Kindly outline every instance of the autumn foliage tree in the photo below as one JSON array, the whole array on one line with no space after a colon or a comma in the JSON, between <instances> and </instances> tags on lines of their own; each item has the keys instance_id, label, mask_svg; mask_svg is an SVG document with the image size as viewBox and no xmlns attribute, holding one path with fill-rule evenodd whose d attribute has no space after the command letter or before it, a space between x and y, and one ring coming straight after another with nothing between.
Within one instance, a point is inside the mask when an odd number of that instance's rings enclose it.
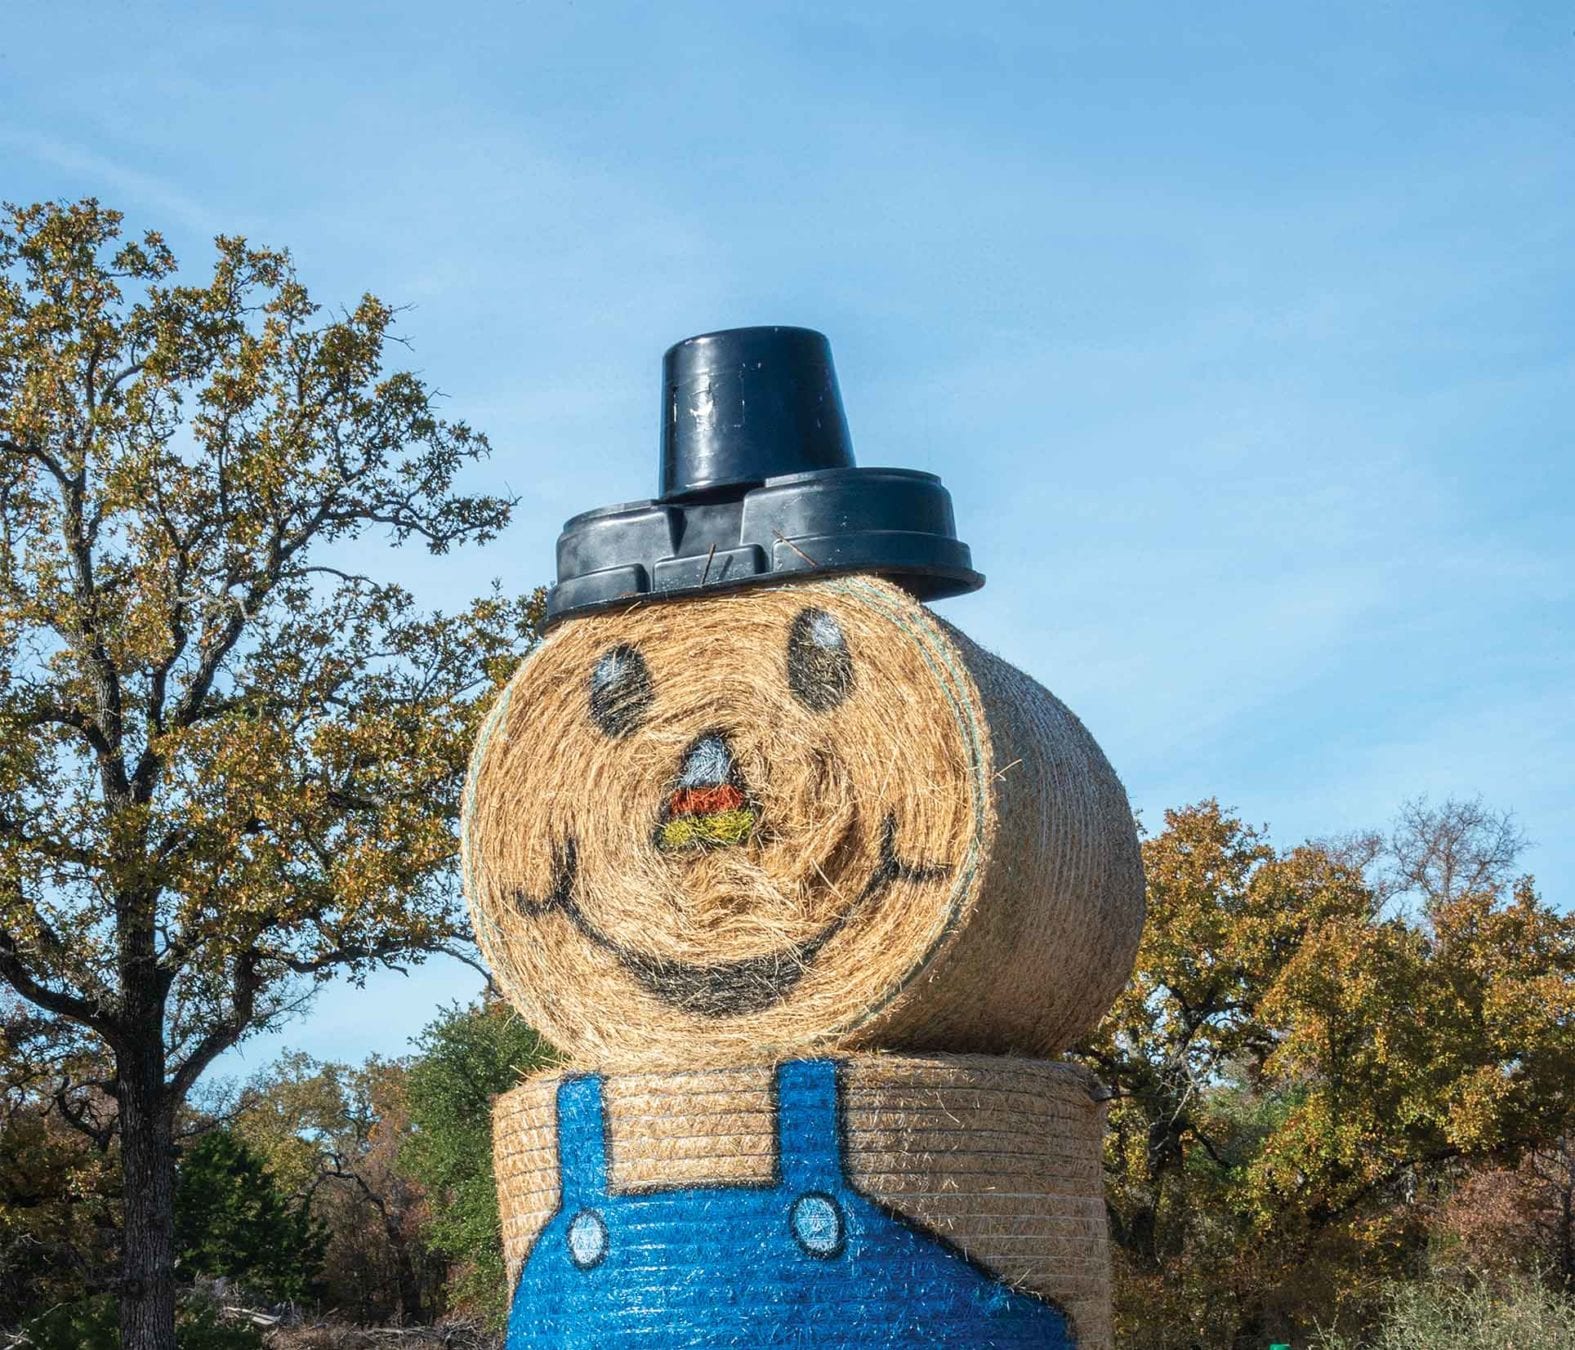
<instances>
[{"instance_id":1,"label":"autumn foliage tree","mask_svg":"<svg viewBox=\"0 0 1575 1350\"><path fill-rule=\"evenodd\" d=\"M1436 1207L1466 1166L1516 1167L1567 1135L1575 1116L1575 917L1553 911L1513 869L1518 841L1509 822L1471 803L1413 804L1393 835L1275 850L1262 835L1211 801L1166 815L1164 830L1144 842L1150 911L1133 981L1084 1052L1112 1089L1109 1197L1127 1343L1134 1347L1252 1345L1310 1331L1313 1319L1363 1311L1385 1278L1413 1273L1426 1252Z\"/></svg>"},{"instance_id":2,"label":"autumn foliage tree","mask_svg":"<svg viewBox=\"0 0 1575 1350\"><path fill-rule=\"evenodd\" d=\"M1525 1154L1518 1167L1480 1166L1467 1173L1441 1204L1435 1228L1443 1240L1441 1258L1447 1265L1493 1275L1522 1272L1531 1267L1568 1292L1575 1295L1575 1139L1566 1136Z\"/></svg>"},{"instance_id":3,"label":"autumn foliage tree","mask_svg":"<svg viewBox=\"0 0 1575 1350\"><path fill-rule=\"evenodd\" d=\"M267 1160L269 1171L288 1195L300 1198L327 1235L321 1292L324 1305L361 1322L407 1325L449 1315L497 1325L505 1318L507 1293L491 1142L491 1105L496 1095L517 1085L524 1076L556 1061L551 1049L503 1001L488 997L475 1005L444 1007L415 1042L412 1056L391 1060L374 1057L358 1068L289 1053L252 1081L221 1112L235 1133Z\"/></svg>"},{"instance_id":4,"label":"autumn foliage tree","mask_svg":"<svg viewBox=\"0 0 1575 1350\"><path fill-rule=\"evenodd\" d=\"M442 1310L445 1264L432 1245L433 1208L424 1189L401 1167L401 1155L412 1137L407 1088L408 1062L374 1057L359 1067L320 1061L292 1052L246 1085L230 1115L235 1133L267 1159L270 1172L284 1191L295 1199L326 1235L320 1293L325 1305L360 1322L401 1325L427 1321Z\"/></svg>"},{"instance_id":5,"label":"autumn foliage tree","mask_svg":"<svg viewBox=\"0 0 1575 1350\"><path fill-rule=\"evenodd\" d=\"M62 1107L55 1094L89 1070L54 1020L0 992L0 1326L12 1326L44 1305L73 1301L96 1289L113 1259L117 1189L113 1159L107 1152L114 1110L112 1100L101 1093L79 1092Z\"/></svg>"},{"instance_id":6,"label":"autumn foliage tree","mask_svg":"<svg viewBox=\"0 0 1575 1350\"><path fill-rule=\"evenodd\" d=\"M447 949L464 939L452 868L458 790L478 705L531 637L533 602L487 595L453 616L422 613L406 591L370 573L369 531L441 551L492 538L508 519L508 501L454 491L456 473L488 452L484 437L435 413L433 393L413 374L384 370L394 312L372 296L332 318L311 301L286 254L221 236L211 276L185 285L162 237L123 238L119 214L91 202L8 208L0 221L0 980L84 1047L80 1062L105 1065L84 1088L112 1099L124 1198L119 1322L125 1350L173 1350L175 1127L180 1105L217 1055L298 1004L310 982Z\"/></svg>"}]
</instances>

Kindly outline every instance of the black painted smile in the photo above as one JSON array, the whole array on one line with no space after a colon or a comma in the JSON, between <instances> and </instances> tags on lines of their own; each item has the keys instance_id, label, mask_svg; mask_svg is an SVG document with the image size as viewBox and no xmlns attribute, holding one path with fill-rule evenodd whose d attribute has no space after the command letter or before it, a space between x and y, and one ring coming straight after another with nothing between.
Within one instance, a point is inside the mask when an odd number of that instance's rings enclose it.
<instances>
[{"instance_id":1,"label":"black painted smile","mask_svg":"<svg viewBox=\"0 0 1575 1350\"><path fill-rule=\"evenodd\" d=\"M785 997L800 982L821 950L861 911L873 903L898 881L933 882L950 874L948 865L907 863L896 855L896 818L888 814L882 824L879 860L856 900L812 936L775 952L735 961L707 964L683 962L635 950L607 934L584 914L573 894L579 877L577 846L573 837L566 840L555 861L552 889L545 899L535 899L516 889L512 899L520 914L534 917L561 911L587 940L610 954L649 994L693 1014L720 1017L760 1011Z\"/></svg>"}]
</instances>

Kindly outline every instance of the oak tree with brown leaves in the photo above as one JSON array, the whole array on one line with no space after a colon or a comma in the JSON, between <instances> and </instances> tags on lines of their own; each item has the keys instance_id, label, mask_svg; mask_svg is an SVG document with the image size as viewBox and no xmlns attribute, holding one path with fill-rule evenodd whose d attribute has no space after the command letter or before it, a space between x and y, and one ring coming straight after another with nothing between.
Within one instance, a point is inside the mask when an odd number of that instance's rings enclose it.
<instances>
[{"instance_id":1,"label":"oak tree with brown leaves","mask_svg":"<svg viewBox=\"0 0 1575 1350\"><path fill-rule=\"evenodd\" d=\"M217 1055L298 1005L313 982L459 947L466 939L454 878L454 815L478 706L532 638L538 601L492 593L452 616L423 613L405 590L373 575L369 533L418 541L435 553L492 538L509 518L509 501L454 491L456 473L488 452L485 437L435 413L433 392L413 374L384 370L394 311L368 295L351 312L326 317L298 280L288 254L220 236L211 276L185 285L161 236L123 237L120 215L91 201L6 208L0 219L0 981L83 1043L81 1062L110 1066L90 1089L112 1102L124 1191L119 1317L125 1350L174 1350L174 1128L182 1102Z\"/></svg>"},{"instance_id":2,"label":"oak tree with brown leaves","mask_svg":"<svg viewBox=\"0 0 1575 1350\"><path fill-rule=\"evenodd\" d=\"M1315 1322L1368 1316L1386 1278L1413 1273L1428 1245L1434 1202L1463 1168L1516 1168L1525 1157L1546 1157L1575 1124L1575 916L1549 906L1514 868L1522 839L1512 820L1475 802L1409 803L1391 834L1279 848L1212 799L1165 814L1164 829L1143 841L1149 910L1133 979L1082 1053L1112 1090L1107 1183L1123 1343L1136 1350L1183 1345L1216 1348L1309 1338Z\"/></svg>"}]
</instances>

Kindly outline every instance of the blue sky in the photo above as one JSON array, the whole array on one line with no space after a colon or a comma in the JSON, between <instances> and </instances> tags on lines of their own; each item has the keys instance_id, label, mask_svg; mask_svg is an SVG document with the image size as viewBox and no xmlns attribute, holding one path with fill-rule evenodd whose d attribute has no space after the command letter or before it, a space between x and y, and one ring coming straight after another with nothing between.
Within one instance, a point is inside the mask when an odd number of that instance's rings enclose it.
<instances>
[{"instance_id":1,"label":"blue sky","mask_svg":"<svg viewBox=\"0 0 1575 1350\"><path fill-rule=\"evenodd\" d=\"M475 486L509 485L524 497L510 532L483 554L394 559L430 603L455 605L493 574L520 588L549 578L556 529L570 513L654 491L660 351L687 334L749 323L804 323L831 336L860 461L939 471L988 586L941 611L1057 691L1091 725L1151 824L1165 807L1215 794L1284 841L1384 823L1405 797L1474 794L1514 811L1534 843L1525 860L1557 903L1575 898L1575 682L1571 671L1575 484L1575 15L1555 3L1045 4L614 2L179 5L84 0L13 7L0 38L0 195L16 200L96 195L168 235L191 265L219 230L290 247L314 295L344 305L367 289L404 306L411 361L497 448ZM334 1057L399 1052L440 1002L476 988L468 972L448 966L324 993L309 1016L229 1063L244 1072L287 1044Z\"/></svg>"}]
</instances>

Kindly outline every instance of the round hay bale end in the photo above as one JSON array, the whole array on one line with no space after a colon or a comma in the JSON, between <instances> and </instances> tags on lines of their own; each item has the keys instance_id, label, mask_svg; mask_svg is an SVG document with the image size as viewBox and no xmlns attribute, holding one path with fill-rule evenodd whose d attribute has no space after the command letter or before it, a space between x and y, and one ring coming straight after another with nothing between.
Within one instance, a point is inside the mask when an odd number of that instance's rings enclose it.
<instances>
[{"instance_id":1,"label":"round hay bale end","mask_svg":"<svg viewBox=\"0 0 1575 1350\"><path fill-rule=\"evenodd\" d=\"M975 1308L1020 1295L1065 1319L1067 1339L1031 1332L1021 1343L1110 1350L1110 1280L1102 1173L1103 1109L1085 1072L1067 1064L997 1057L859 1055L788 1065L584 1075L545 1074L498 1098L494 1112L495 1163L509 1285L516 1298L514 1333L528 1343L551 1343L553 1320L577 1315L570 1299L583 1298L626 1339L688 1324L728 1325L739 1284L704 1279L705 1254L724 1250L752 1273L782 1259L751 1247L803 1218L804 1156L785 1156L817 1145L813 1122L792 1121L787 1072L834 1071L837 1137L817 1143L834 1154L834 1175L809 1169L827 1245L826 1281L804 1274L807 1303L783 1304L770 1323L782 1345L819 1314L847 1326L881 1308L892 1318L885 1331L849 1344L1019 1344L1019 1339L947 1339L944 1315L917 1340L898 1325L923 1296L912 1263L883 1269L880 1237L861 1247L861 1230L905 1229L982 1288L967 1301ZM562 1157L559 1136L582 1111L594 1083L597 1196L586 1194L585 1157ZM598 1286L520 1276L530 1267L561 1265L559 1246L583 1258L586 1235L600 1241ZM768 1218L762 1226L736 1214L741 1192ZM636 1267L615 1266L626 1240L641 1247ZM663 1204L661 1224L639 1207Z\"/></svg>"},{"instance_id":2,"label":"round hay bale end","mask_svg":"<svg viewBox=\"0 0 1575 1350\"><path fill-rule=\"evenodd\" d=\"M496 704L475 749L464 805L462 866L478 940L500 983L527 1021L584 1065L682 1061L699 1066L778 1060L828 1046L1054 1055L1097 1022L1130 973L1143 915L1143 887L1135 828L1122 787L1093 739L1063 705L1032 679L979 648L891 583L851 576L596 613L559 624L527 659Z\"/></svg>"}]
</instances>

